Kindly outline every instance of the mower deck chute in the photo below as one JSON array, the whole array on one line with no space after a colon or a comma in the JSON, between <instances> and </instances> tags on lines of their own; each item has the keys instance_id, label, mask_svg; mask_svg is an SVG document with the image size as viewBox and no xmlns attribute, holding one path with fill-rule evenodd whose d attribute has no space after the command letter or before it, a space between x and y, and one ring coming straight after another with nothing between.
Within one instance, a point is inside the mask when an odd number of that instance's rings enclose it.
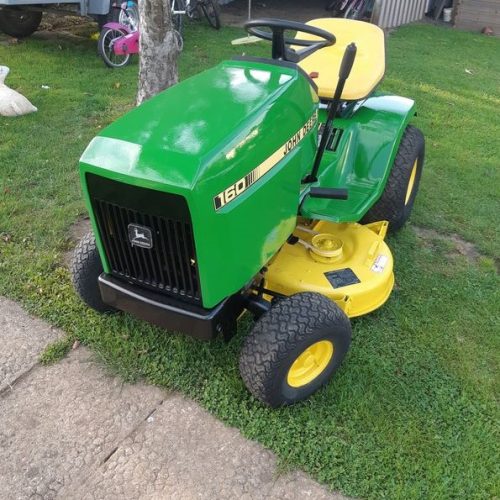
<instances>
[{"instance_id":1,"label":"mower deck chute","mask_svg":"<svg viewBox=\"0 0 500 500\"><path fill-rule=\"evenodd\" d=\"M266 273L265 289L287 296L306 291L314 291L330 298L351 318L371 312L381 306L388 298L394 285L393 260L391 252L384 240L387 229L387 222L383 221L366 225L351 223L338 224L325 221L316 221L309 225L298 225L291 239L283 247L270 264Z\"/></svg>"}]
</instances>

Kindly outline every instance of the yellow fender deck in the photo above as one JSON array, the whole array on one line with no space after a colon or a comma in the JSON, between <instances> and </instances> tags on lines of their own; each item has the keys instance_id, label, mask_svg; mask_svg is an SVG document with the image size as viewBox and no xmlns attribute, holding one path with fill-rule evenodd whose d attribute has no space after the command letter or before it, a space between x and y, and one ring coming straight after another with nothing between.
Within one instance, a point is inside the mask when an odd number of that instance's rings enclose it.
<instances>
[{"instance_id":1,"label":"yellow fender deck","mask_svg":"<svg viewBox=\"0 0 500 500\"><path fill-rule=\"evenodd\" d=\"M309 225L298 225L293 235L299 239L294 244L286 243L269 264L265 277L265 287L272 291L286 295L307 291L318 292L336 302L350 318L366 314L383 305L388 298L394 286L393 259L391 252L384 240L389 224L385 221L364 225L349 223L338 224L325 221L316 221ZM327 254L327 257L318 254Z\"/></svg>"}]
</instances>

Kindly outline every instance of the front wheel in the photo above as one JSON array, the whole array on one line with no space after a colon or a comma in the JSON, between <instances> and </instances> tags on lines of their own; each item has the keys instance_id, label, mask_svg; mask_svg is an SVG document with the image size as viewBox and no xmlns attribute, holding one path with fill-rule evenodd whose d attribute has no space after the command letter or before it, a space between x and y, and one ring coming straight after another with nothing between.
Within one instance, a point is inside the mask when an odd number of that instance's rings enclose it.
<instances>
[{"instance_id":1,"label":"front wheel","mask_svg":"<svg viewBox=\"0 0 500 500\"><path fill-rule=\"evenodd\" d=\"M306 398L327 382L340 365L349 348L351 339L351 327L349 319L337 305L326 297L317 293L303 292L277 301L256 323L244 342L240 358L240 372L246 386L256 398L272 407L293 404Z\"/></svg>"},{"instance_id":2,"label":"front wheel","mask_svg":"<svg viewBox=\"0 0 500 500\"><path fill-rule=\"evenodd\" d=\"M422 132L416 127L409 125L403 134L394 163L382 195L361 220L363 224L383 220L389 221L389 231L394 232L401 229L410 216L418 190L424 164L425 148L425 142Z\"/></svg>"},{"instance_id":3,"label":"front wheel","mask_svg":"<svg viewBox=\"0 0 500 500\"><path fill-rule=\"evenodd\" d=\"M74 288L77 293L83 302L91 308L98 312L103 313L116 312L116 310L102 301L98 283L98 279L103 270L103 268L97 248L95 238L92 233L87 233L80 241L75 249L71 266L71 275Z\"/></svg>"},{"instance_id":4,"label":"front wheel","mask_svg":"<svg viewBox=\"0 0 500 500\"><path fill-rule=\"evenodd\" d=\"M112 68L117 68L125 66L129 63L130 58L130 54L116 54L114 51L114 45L120 38L127 34L127 32L112 28L104 28L100 34L98 42L98 51L106 65Z\"/></svg>"},{"instance_id":5,"label":"front wheel","mask_svg":"<svg viewBox=\"0 0 500 500\"><path fill-rule=\"evenodd\" d=\"M198 5L208 22L214 29L219 30L221 26L220 17L220 11L219 6L217 0L198 0Z\"/></svg>"},{"instance_id":6,"label":"front wheel","mask_svg":"<svg viewBox=\"0 0 500 500\"><path fill-rule=\"evenodd\" d=\"M0 30L12 37L21 38L29 36L37 30L41 22L42 16L42 12L25 10L21 8L11 7L3 7L0 11Z\"/></svg>"}]
</instances>

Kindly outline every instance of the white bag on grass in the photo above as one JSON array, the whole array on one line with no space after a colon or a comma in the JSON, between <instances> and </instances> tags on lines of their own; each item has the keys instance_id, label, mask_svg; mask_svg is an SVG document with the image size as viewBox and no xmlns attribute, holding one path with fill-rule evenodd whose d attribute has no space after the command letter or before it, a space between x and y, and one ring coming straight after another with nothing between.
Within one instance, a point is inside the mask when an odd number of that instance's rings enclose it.
<instances>
[{"instance_id":1,"label":"white bag on grass","mask_svg":"<svg viewBox=\"0 0 500 500\"><path fill-rule=\"evenodd\" d=\"M0 115L9 117L22 115L38 111L36 107L32 105L30 101L22 95L6 86L4 82L10 70L5 66L0 66Z\"/></svg>"}]
</instances>

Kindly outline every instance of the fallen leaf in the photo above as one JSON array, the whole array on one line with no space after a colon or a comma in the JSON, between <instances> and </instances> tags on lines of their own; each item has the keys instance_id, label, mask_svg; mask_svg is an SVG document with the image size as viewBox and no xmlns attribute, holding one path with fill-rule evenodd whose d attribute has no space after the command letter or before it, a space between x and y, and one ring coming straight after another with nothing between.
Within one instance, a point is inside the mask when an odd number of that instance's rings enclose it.
<instances>
[{"instance_id":1,"label":"fallen leaf","mask_svg":"<svg viewBox=\"0 0 500 500\"><path fill-rule=\"evenodd\" d=\"M114 84L114 88L119 89L121 87L121 83L119 82L115 82Z\"/></svg>"}]
</instances>

